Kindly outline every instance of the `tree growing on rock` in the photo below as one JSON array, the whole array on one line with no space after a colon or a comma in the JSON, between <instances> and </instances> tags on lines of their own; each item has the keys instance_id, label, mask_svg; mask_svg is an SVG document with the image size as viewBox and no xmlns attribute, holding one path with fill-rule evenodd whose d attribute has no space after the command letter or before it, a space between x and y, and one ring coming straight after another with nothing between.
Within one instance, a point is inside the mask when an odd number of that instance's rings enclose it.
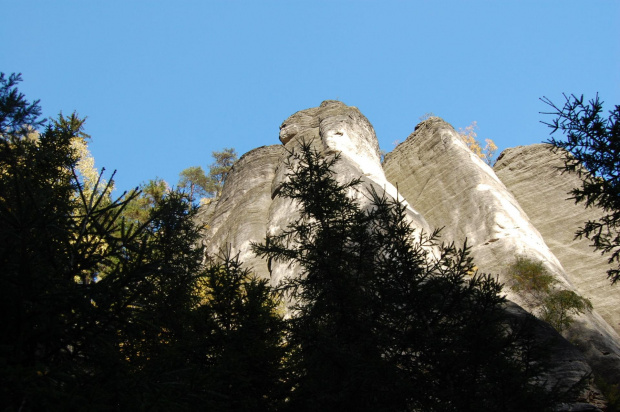
<instances>
[{"instance_id":1,"label":"tree growing on rock","mask_svg":"<svg viewBox=\"0 0 620 412\"><path fill-rule=\"evenodd\" d=\"M225 181L229 173L238 157L234 148L226 148L221 151L214 151L212 154L214 161L209 168L209 179L211 183L211 188L210 192L217 198L220 196Z\"/></svg>"},{"instance_id":2,"label":"tree growing on rock","mask_svg":"<svg viewBox=\"0 0 620 412\"><path fill-rule=\"evenodd\" d=\"M464 128L459 128L458 134L472 152L481 158L484 162L490 166L492 166L495 160L495 154L498 148L493 140L487 138L483 147L478 139L477 134L478 125L476 121L473 121L470 125ZM430 112L418 117L421 122L436 116L434 113Z\"/></svg>"},{"instance_id":3,"label":"tree growing on rock","mask_svg":"<svg viewBox=\"0 0 620 412\"><path fill-rule=\"evenodd\" d=\"M485 139L485 144L483 148L477 138L477 132L478 126L476 120L466 127L459 129L458 134L468 147L471 150L487 164L492 166L495 159L495 153L498 149L495 143L490 139Z\"/></svg>"},{"instance_id":4,"label":"tree growing on rock","mask_svg":"<svg viewBox=\"0 0 620 412\"><path fill-rule=\"evenodd\" d=\"M211 183L205 173L201 166L195 166L184 169L180 174L180 179L178 184L179 188L186 190L190 199L193 201L197 197L206 197L211 190Z\"/></svg>"},{"instance_id":5,"label":"tree growing on rock","mask_svg":"<svg viewBox=\"0 0 620 412\"><path fill-rule=\"evenodd\" d=\"M226 148L221 151L215 151L211 153L215 161L210 165L208 176L204 171L201 166L194 166L183 170L180 174L179 187L189 192L189 195L193 202L196 196L211 198L219 198L227 176L237 158L237 155L234 148Z\"/></svg>"},{"instance_id":6,"label":"tree growing on rock","mask_svg":"<svg viewBox=\"0 0 620 412\"><path fill-rule=\"evenodd\" d=\"M557 331L561 332L573 322L572 316L584 313L592 309L591 302L572 291L568 290L555 288L557 282L554 277L549 274L540 261L536 261L519 255L509 267L509 272L512 277L512 283L511 288L529 298L531 303L539 307L539 317L553 326Z\"/></svg>"}]
</instances>

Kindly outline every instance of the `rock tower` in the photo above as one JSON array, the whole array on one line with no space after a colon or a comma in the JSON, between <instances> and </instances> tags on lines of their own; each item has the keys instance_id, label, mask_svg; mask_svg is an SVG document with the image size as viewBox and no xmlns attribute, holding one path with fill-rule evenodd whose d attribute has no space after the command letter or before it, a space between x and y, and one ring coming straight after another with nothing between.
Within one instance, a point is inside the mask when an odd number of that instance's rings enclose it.
<instances>
[{"instance_id":1,"label":"rock tower","mask_svg":"<svg viewBox=\"0 0 620 412\"><path fill-rule=\"evenodd\" d=\"M266 234L276 234L297 217L296 206L289 200L275 196L286 176L288 155L303 141L310 142L327 157L339 152L342 159L336 170L338 179L362 178L362 186L407 201L410 225L426 232L442 227L442 240L470 245L474 261L481 272L497 274L502 282L508 281L507 268L519 254L541 261L562 288L572 290L592 300L594 311L579 316L564 336L574 345L566 343L556 357L556 377L578 376L591 368L610 383L620 383L620 287L611 286L606 278L606 260L592 251L586 241L575 240L573 234L580 224L596 216L601 211L584 209L568 198L567 192L578 183L572 175L561 174L558 169L562 159L543 144L504 150L493 169L471 152L451 125L434 116L418 124L412 134L389 154L381 165L379 146L373 127L357 108L335 101L324 101L320 106L296 112L281 124L279 136L281 144L257 148L243 155L235 164L227 179L219 200L204 209L201 218L207 229L204 241L209 255L215 256L225 249L237 254L257 275L268 279L275 285L286 275L294 275L296 268L263 261L252 254L251 243L264 241ZM533 309L524 297L506 287L504 291L511 302L509 310Z\"/></svg>"}]
</instances>

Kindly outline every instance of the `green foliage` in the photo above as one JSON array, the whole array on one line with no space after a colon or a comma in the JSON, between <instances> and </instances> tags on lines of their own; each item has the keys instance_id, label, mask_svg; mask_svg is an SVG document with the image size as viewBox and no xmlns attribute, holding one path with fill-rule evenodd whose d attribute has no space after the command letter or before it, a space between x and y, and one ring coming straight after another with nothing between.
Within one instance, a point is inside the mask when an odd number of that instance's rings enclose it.
<instances>
[{"instance_id":1,"label":"green foliage","mask_svg":"<svg viewBox=\"0 0 620 412\"><path fill-rule=\"evenodd\" d=\"M114 296L116 305L124 301L130 282L121 287L113 282L114 276L108 281L97 282L104 268L114 261L121 261L124 246L135 242L135 233L123 229L119 224L117 211L125 205L119 201L108 204L95 191L88 197L82 191L74 172L77 159L71 147L71 140L81 132L81 122L74 121L49 126L37 141L11 133L3 135L0 148L0 247L2 326L0 349L1 400L3 409L35 408L39 405L64 405L71 409L99 391L93 386L92 373L116 365L109 344L127 309L126 304L112 309ZM92 389L79 396L81 387Z\"/></svg>"},{"instance_id":2,"label":"green foliage","mask_svg":"<svg viewBox=\"0 0 620 412\"><path fill-rule=\"evenodd\" d=\"M556 282L552 275L548 274L542 263L543 262L532 260L522 256L517 256L514 263L511 266L510 271L514 281L513 289L518 292L525 291L523 292L538 294L542 293L547 294L550 290L551 286Z\"/></svg>"},{"instance_id":3,"label":"green foliage","mask_svg":"<svg viewBox=\"0 0 620 412\"><path fill-rule=\"evenodd\" d=\"M276 310L279 304L266 282L252 277L248 271L242 268L237 258L226 255L221 262L213 263L198 271L186 271L185 279L169 276L169 270L180 270L177 264L164 272L167 276L160 279L150 279L149 286L152 290L144 294L148 299L140 305L134 321L135 327L124 329L122 352L127 358L133 375L131 382L134 386L122 403L125 408L176 410L274 410L287 393L282 380L282 360L286 352L284 341L284 322ZM187 257L178 256L180 266L186 263ZM177 255L178 247L172 249Z\"/></svg>"},{"instance_id":4,"label":"green foliage","mask_svg":"<svg viewBox=\"0 0 620 412\"><path fill-rule=\"evenodd\" d=\"M122 216L129 222L133 222L139 224L146 224L151 216L151 212L156 206L162 202L169 190L168 186L164 180L160 178L156 178L140 185L137 195L133 196L123 211Z\"/></svg>"},{"instance_id":5,"label":"green foliage","mask_svg":"<svg viewBox=\"0 0 620 412\"><path fill-rule=\"evenodd\" d=\"M227 176L238 157L234 148L226 148L221 151L215 151L211 153L215 161L209 166L209 179L211 187L209 191L217 198L220 196L222 190Z\"/></svg>"},{"instance_id":6,"label":"green foliage","mask_svg":"<svg viewBox=\"0 0 620 412\"><path fill-rule=\"evenodd\" d=\"M188 191L190 199L194 200L196 196L204 197L208 195L211 190L210 180L207 177L201 166L194 166L183 170L180 174L179 187L180 188Z\"/></svg>"},{"instance_id":7,"label":"green foliage","mask_svg":"<svg viewBox=\"0 0 620 412\"><path fill-rule=\"evenodd\" d=\"M524 325L510 324L503 309L504 299L500 293L501 287L492 276L475 274L466 246L460 250L451 245L438 247L438 257L430 251L436 247L436 235L420 234L418 243L409 224L406 205L372 191L368 195L371 206L363 209L349 194L358 191L359 178L341 184L334 178L333 167L339 156L325 158L306 143L289 157L287 179L277 195L297 201L301 215L281 233L267 238L265 243L254 245L255 252L270 259L300 266L302 274L286 278L279 286L293 301L289 338L292 352L288 359L294 388L286 407L293 410L543 410L549 403L549 396L532 383L543 364Z\"/></svg>"},{"instance_id":8,"label":"green foliage","mask_svg":"<svg viewBox=\"0 0 620 412\"><path fill-rule=\"evenodd\" d=\"M266 281L253 277L247 269L242 268L238 258L224 254L219 263L213 263L206 269L201 285L203 303L194 312L193 333L197 350L188 351L192 354L188 362L204 373L200 383L200 390L207 410L218 410L261 411L274 410L287 394L288 390L283 381L282 361L286 354L284 338L284 321L278 313L279 302L274 296Z\"/></svg>"},{"instance_id":9,"label":"green foliage","mask_svg":"<svg viewBox=\"0 0 620 412\"><path fill-rule=\"evenodd\" d=\"M586 222L576 233L576 237L585 237L591 240L595 249L609 255L609 263L615 263L619 266L606 271L613 284L620 279L620 161L620 105L616 105L606 118L603 115L603 103L598 96L588 102L583 101L585 97L565 96L565 104L561 109L545 97L541 100L554 110L548 114L555 116L551 123L544 123L553 129L551 134L559 131L567 136L565 141L552 138L548 141L556 150L560 150L564 156L564 170L578 175L582 181L582 186L571 191L572 198L578 203L584 203L586 207L598 206L606 213L599 219Z\"/></svg>"},{"instance_id":10,"label":"green foliage","mask_svg":"<svg viewBox=\"0 0 620 412\"><path fill-rule=\"evenodd\" d=\"M24 95L17 90L17 84L22 81L21 74L11 74L7 79L4 73L0 73L0 134L14 134L26 132L30 129L36 129L44 124L45 120L38 119L41 114L41 109L39 105L39 100L30 103L26 100Z\"/></svg>"},{"instance_id":11,"label":"green foliage","mask_svg":"<svg viewBox=\"0 0 620 412\"><path fill-rule=\"evenodd\" d=\"M540 307L540 317L549 323L560 332L566 329L574 320L571 315L581 314L592 309L591 302L572 291L553 289L557 282L552 275L547 272L542 262L533 260L523 256L517 256L514 263L510 266L509 271L513 281L511 288L517 292L523 293L531 299L533 304Z\"/></svg>"},{"instance_id":12,"label":"green foliage","mask_svg":"<svg viewBox=\"0 0 620 412\"><path fill-rule=\"evenodd\" d=\"M211 198L219 198L226 178L237 158L237 155L234 148L226 148L221 151L215 151L211 153L215 161L209 166L209 173L207 176L201 166L196 166L190 167L181 171L178 187L188 192L191 200L195 200L195 196Z\"/></svg>"},{"instance_id":13,"label":"green foliage","mask_svg":"<svg viewBox=\"0 0 620 412\"><path fill-rule=\"evenodd\" d=\"M580 296L573 291L563 290L557 290L549 293L543 301L542 312L542 319L546 321L559 331L563 331L572 324L573 319L570 314L579 314L592 310L592 305L589 300Z\"/></svg>"}]
</instances>

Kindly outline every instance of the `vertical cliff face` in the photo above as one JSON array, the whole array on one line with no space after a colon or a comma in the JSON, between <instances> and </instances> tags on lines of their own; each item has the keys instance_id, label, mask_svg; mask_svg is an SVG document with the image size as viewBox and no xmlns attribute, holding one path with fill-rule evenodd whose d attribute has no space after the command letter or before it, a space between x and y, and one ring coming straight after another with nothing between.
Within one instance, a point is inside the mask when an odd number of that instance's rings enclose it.
<instances>
[{"instance_id":1,"label":"vertical cliff face","mask_svg":"<svg viewBox=\"0 0 620 412\"><path fill-rule=\"evenodd\" d=\"M509 279L506 269L519 254L541 261L562 288L579 292L574 286L561 263L548 246L517 200L490 167L469 150L453 128L440 118L431 118L419 124L413 134L386 157L384 167L387 178L398 186L404 197L435 227L444 227L443 236L445 241L462 244L467 240L477 266L483 272L497 274L505 284ZM597 312L593 311L578 317L568 333L577 346L584 352L595 369L620 382L620 337ZM504 288L509 299L527 308L533 309L523 297L509 289Z\"/></svg>"},{"instance_id":2,"label":"vertical cliff face","mask_svg":"<svg viewBox=\"0 0 620 412\"><path fill-rule=\"evenodd\" d=\"M275 285L285 276L294 276L299 269L285 264L268 263L256 258L251 251L250 242L263 242L266 234L277 234L298 217L297 204L277 196L282 183L287 179L289 154L298 148L302 141L309 142L326 157L339 154L342 160L337 164L337 177L341 182L360 177L363 181L361 191L350 193L366 206L369 200L362 193L370 188L407 201L409 222L418 233L442 227L442 240L461 244L467 239L477 266L482 272L498 274L503 281L508 280L506 270L518 254L542 261L564 289L575 289L587 297L594 296L587 287L592 281L583 277L588 263L568 259L564 250L566 238L557 239L548 233L560 222L547 224L547 220L558 216L552 204L547 210L536 209L529 218L531 204L537 204L536 196L526 197L529 192L540 193L540 171L516 172L525 156L516 152L504 154L496 168L498 174L468 149L451 126L439 118L431 118L418 125L412 135L387 156L383 168L380 162L379 146L372 125L357 109L337 101L325 101L320 106L300 111L292 115L281 124L279 137L282 145L263 147L247 153L236 163L227 180L219 201L211 207L205 221L207 228L205 240L209 254L215 255L220 248L229 248L260 276L269 279ZM569 334L593 367L610 381L620 382L620 337L596 311L579 317ZM579 375L588 368L577 354L565 348L557 372L558 376ZM611 295L604 304L595 303L613 323L615 318L608 313L620 300L616 295ZM506 287L505 292L512 301L527 307L526 300ZM400 193L394 188L397 183Z\"/></svg>"},{"instance_id":3,"label":"vertical cliff face","mask_svg":"<svg viewBox=\"0 0 620 412\"><path fill-rule=\"evenodd\" d=\"M407 140L386 156L384 167L387 178L398 186L404 197L418 209L431 225L437 228L442 227L442 240L462 245L466 241L471 248L475 262L483 272L500 274L500 280L505 281L504 270L516 254L523 254L544 262L546 267L555 274L560 282L568 287L568 283L564 277L560 263L551 252L516 200L497 177L493 170L469 149L450 124L438 118L431 118L419 124ZM506 290L510 298L520 304L524 303L518 295Z\"/></svg>"},{"instance_id":4,"label":"vertical cliff face","mask_svg":"<svg viewBox=\"0 0 620 412\"><path fill-rule=\"evenodd\" d=\"M239 254L240 259L247 267L251 268L262 277L269 277L265 262L255 256L251 251L251 242L259 242L263 240L265 235L272 202L271 195L271 186L279 163L285 152L284 148L278 145L257 148L245 154L236 162L227 178L219 201L214 205L210 205L210 215L204 218L203 223L206 227L205 243L208 255L215 257L228 250L233 255Z\"/></svg>"},{"instance_id":5,"label":"vertical cliff face","mask_svg":"<svg viewBox=\"0 0 620 412\"><path fill-rule=\"evenodd\" d=\"M581 295L590 299L595 309L616 331L620 333L620 311L617 306L620 301L620 286L611 286L606 276L606 272L610 267L605 256L595 252L586 238L575 239L575 231L589 220L598 220L604 212L596 207L585 208L583 204L577 204L570 198L569 191L582 185L578 175L561 172L564 164L561 154L552 152L550 147L544 144L528 145L504 150L494 167L495 172L520 204L534 225L539 231L552 252L560 261L570 282Z\"/></svg>"}]
</instances>

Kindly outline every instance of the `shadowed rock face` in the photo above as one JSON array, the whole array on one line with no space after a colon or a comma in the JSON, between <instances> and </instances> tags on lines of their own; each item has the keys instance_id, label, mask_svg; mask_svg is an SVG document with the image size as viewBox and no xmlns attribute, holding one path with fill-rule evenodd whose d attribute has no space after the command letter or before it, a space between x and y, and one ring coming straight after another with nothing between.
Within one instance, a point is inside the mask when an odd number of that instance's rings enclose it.
<instances>
[{"instance_id":1,"label":"shadowed rock face","mask_svg":"<svg viewBox=\"0 0 620 412\"><path fill-rule=\"evenodd\" d=\"M508 302L505 307L509 319L519 324L533 320L533 333L539 341L545 342L545 347L551 352L549 361L552 366L546 375L541 378L546 384L547 388L553 388L557 393L570 390L572 385L580 381L582 377L592 372L585 356L565 339L551 326L545 322L538 321L530 314L513 302ZM593 401L601 407L602 395L595 389L590 387L584 390L569 407L555 409L557 410L578 411L582 410L587 411L599 410L588 404Z\"/></svg>"},{"instance_id":2,"label":"shadowed rock face","mask_svg":"<svg viewBox=\"0 0 620 412\"><path fill-rule=\"evenodd\" d=\"M506 281L506 267L520 254L542 261L563 287L569 289L580 284L578 267L567 272L552 250L556 245L550 241L550 247L536 227L545 218L542 211L539 220L531 221L519 202L521 194L511 193L491 168L469 150L452 127L439 118L431 118L417 126L413 134L386 157L385 164L381 167L378 143L372 125L357 109L337 101L325 101L320 106L295 113L282 123L279 136L283 145L262 147L247 153L237 162L227 179L221 198L203 213L207 228L205 240L209 254L214 255L221 248L230 247L257 275L269 279L274 286L284 277L298 274L300 269L283 264L268 264L251 253L250 242L263 242L266 234L277 234L298 217L297 204L276 196L289 171L286 160L302 141L309 142L326 157L340 154L342 160L337 164L336 175L341 182L360 177L363 181L360 191L350 193L366 207L369 201L362 194L371 187L409 202L408 217L416 232L430 232L433 227L444 227L441 238L461 244L467 239L477 266L484 272L497 274ZM620 336L594 311L579 318L568 334L592 367L610 382L620 382ZM579 376L589 368L578 354L564 344L554 375L557 379L572 376ZM506 288L507 296L515 302L527 306L523 298ZM506 171L512 167L507 163L502 169ZM509 311L519 311L514 307L509 305ZM400 187L398 194L392 182Z\"/></svg>"},{"instance_id":3,"label":"shadowed rock face","mask_svg":"<svg viewBox=\"0 0 620 412\"><path fill-rule=\"evenodd\" d=\"M594 207L586 209L582 204L575 204L574 200L568 199L570 190L582 186L579 177L574 174L562 173L563 161L560 153L553 153L548 145L537 144L529 146L521 146L505 150L500 156L494 167L496 174L515 197L534 225L540 232L549 248L561 263L570 282L581 295L590 299L595 309L616 331L620 333L620 311L617 306L620 301L620 285L611 286L605 272L610 268L606 257L594 252L588 239L574 239L575 231L587 221L599 219L603 213L600 209Z\"/></svg>"},{"instance_id":4,"label":"shadowed rock face","mask_svg":"<svg viewBox=\"0 0 620 412\"><path fill-rule=\"evenodd\" d=\"M402 194L427 220L433 227L444 227L443 240L461 245L466 241L471 247L472 255L480 271L499 275L501 282L509 280L506 269L514 260L517 255L524 255L542 262L561 287L570 290L574 289L560 262L549 248L516 199L508 190L490 167L469 150L453 128L449 124L438 118L431 118L419 124L413 134L385 158L384 169L388 180L397 185ZM567 334L584 353L595 370L609 377L615 382L620 382L620 336L594 311L587 314L579 316ZM506 287L505 292L509 299L527 308L533 309L524 298Z\"/></svg>"}]
</instances>

